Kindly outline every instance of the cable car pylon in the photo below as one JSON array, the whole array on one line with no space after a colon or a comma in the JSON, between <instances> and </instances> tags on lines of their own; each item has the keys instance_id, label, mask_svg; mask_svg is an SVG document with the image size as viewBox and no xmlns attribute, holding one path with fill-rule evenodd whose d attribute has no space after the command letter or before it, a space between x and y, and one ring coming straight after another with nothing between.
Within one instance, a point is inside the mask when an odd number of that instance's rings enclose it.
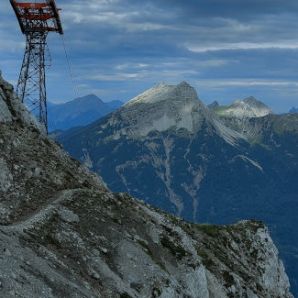
<instances>
[{"instance_id":1,"label":"cable car pylon","mask_svg":"<svg viewBox=\"0 0 298 298\"><path fill-rule=\"evenodd\" d=\"M16 92L19 98L38 119L44 127L48 133L47 103L46 80L47 52L47 37L49 32L55 32L63 35L63 30L59 14L59 10L56 5L55 0L49 0L30 2L21 2L14 0L9 0L13 8L19 23L22 32L26 38L26 46L21 69L17 85Z\"/></svg>"}]
</instances>

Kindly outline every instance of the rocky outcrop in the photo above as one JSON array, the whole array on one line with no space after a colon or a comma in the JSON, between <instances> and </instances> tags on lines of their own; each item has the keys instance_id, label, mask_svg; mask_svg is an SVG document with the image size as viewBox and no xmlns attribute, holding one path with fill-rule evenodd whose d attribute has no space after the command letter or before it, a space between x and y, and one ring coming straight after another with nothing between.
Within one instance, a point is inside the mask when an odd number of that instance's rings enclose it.
<instances>
[{"instance_id":1,"label":"rocky outcrop","mask_svg":"<svg viewBox=\"0 0 298 298\"><path fill-rule=\"evenodd\" d=\"M0 296L4 298L15 297L121 297L161 297L165 298L182 297L215 298L234 297L292 297L289 291L289 283L282 264L278 258L278 252L270 237L266 228L260 222L242 222L229 226L215 226L190 224L154 209L122 193L114 194L109 191L98 177L92 174L62 151L60 147L44 135L34 120L25 110L13 93L11 87L0 78L0 222L0 248L2 252L0 259Z\"/></svg>"}]
</instances>

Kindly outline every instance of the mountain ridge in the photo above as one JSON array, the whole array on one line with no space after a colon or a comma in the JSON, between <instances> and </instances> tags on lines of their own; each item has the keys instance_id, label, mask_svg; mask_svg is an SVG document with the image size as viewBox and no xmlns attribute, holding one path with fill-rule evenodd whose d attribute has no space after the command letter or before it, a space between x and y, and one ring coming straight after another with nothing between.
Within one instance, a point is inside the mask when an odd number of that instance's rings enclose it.
<instances>
[{"instance_id":1,"label":"mountain ridge","mask_svg":"<svg viewBox=\"0 0 298 298\"><path fill-rule=\"evenodd\" d=\"M90 94L85 96L76 98L73 100L64 103L58 104L49 103L48 108L48 121L49 131L64 130L79 126L83 126L88 124L110 113L120 107L123 103L119 101L103 102L100 98L93 94Z\"/></svg>"},{"instance_id":2,"label":"mountain ridge","mask_svg":"<svg viewBox=\"0 0 298 298\"><path fill-rule=\"evenodd\" d=\"M298 113L298 108L292 107L289 111L289 113Z\"/></svg>"}]
</instances>

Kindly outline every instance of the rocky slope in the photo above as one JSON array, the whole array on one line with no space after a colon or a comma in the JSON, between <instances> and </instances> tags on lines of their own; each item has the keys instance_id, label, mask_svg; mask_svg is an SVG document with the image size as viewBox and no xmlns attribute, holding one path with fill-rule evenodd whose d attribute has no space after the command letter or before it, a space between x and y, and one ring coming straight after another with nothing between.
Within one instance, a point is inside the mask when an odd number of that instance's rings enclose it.
<instances>
[{"instance_id":1,"label":"rocky slope","mask_svg":"<svg viewBox=\"0 0 298 298\"><path fill-rule=\"evenodd\" d=\"M190 224L151 208L123 193L114 194L109 191L98 177L90 173L61 150L58 145L46 137L12 92L12 87L0 79L0 238L0 248L3 253L0 258L0 294L2 298L17 297L158 297L222 297L292 297L289 291L289 283L282 264L279 260L277 250L270 237L266 228L259 222L243 222L229 226L215 226Z\"/></svg>"},{"instance_id":2,"label":"rocky slope","mask_svg":"<svg viewBox=\"0 0 298 298\"><path fill-rule=\"evenodd\" d=\"M297 115L278 116L270 114L264 117L244 118L251 128L246 132L233 126L233 121L243 123L243 118L228 117L229 121L225 123L199 100L195 91L191 86L184 82L176 86L158 85L133 99L119 110L105 118L86 127L68 132L60 136L59 140L72 155L102 175L108 186L115 191L125 191L155 206L194 222L204 222L220 224L232 223L243 218L254 218L266 221L272 229L274 238L277 242L290 273L291 280L295 288L298 274L298 262L296 258L298 243L298 231L294 228L298 223L294 210L298 210L298 186L297 182L298 172L298 134Z\"/></svg>"}]
</instances>

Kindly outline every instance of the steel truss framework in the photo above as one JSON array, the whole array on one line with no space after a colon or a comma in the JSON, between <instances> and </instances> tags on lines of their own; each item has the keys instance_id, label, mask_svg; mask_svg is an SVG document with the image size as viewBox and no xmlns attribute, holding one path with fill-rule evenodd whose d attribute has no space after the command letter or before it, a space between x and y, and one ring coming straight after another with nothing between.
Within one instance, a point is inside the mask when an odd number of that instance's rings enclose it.
<instances>
[{"instance_id":1,"label":"steel truss framework","mask_svg":"<svg viewBox=\"0 0 298 298\"><path fill-rule=\"evenodd\" d=\"M16 91L19 98L35 116L37 116L39 120L44 126L47 132L48 127L47 114L47 105L46 78L45 71L48 64L47 61L47 37L49 32L55 32L63 34L59 13L54 0L49 0L42 2L18 2L14 0L10 0L12 6L16 14L22 32L26 37L26 47Z\"/></svg>"}]
</instances>

